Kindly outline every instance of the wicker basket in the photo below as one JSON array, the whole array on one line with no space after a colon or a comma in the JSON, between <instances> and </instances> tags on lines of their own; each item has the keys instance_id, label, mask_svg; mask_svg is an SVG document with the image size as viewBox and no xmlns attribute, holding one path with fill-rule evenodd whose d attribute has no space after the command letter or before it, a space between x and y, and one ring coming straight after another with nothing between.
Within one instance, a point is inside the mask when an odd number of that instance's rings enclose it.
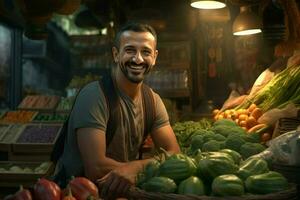
<instances>
[{"instance_id":1,"label":"wicker basket","mask_svg":"<svg viewBox=\"0 0 300 200\"><path fill-rule=\"evenodd\" d=\"M189 195L171 194L148 192L141 190L137 188L131 188L130 194L129 195L129 199L140 200L297 200L297 192L296 185L291 185L290 189L283 191L275 193L263 195L250 195L235 197L223 197L203 196Z\"/></svg>"},{"instance_id":2,"label":"wicker basket","mask_svg":"<svg viewBox=\"0 0 300 200\"><path fill-rule=\"evenodd\" d=\"M283 118L279 119L279 128L280 134L286 133L286 132L294 130L300 125L300 117L296 117L298 118Z\"/></svg>"},{"instance_id":3,"label":"wicker basket","mask_svg":"<svg viewBox=\"0 0 300 200\"><path fill-rule=\"evenodd\" d=\"M272 137L273 138L279 137L278 136L290 131L296 130L297 128L300 124L300 111L298 111L298 116L293 118L281 118L277 121Z\"/></svg>"}]
</instances>

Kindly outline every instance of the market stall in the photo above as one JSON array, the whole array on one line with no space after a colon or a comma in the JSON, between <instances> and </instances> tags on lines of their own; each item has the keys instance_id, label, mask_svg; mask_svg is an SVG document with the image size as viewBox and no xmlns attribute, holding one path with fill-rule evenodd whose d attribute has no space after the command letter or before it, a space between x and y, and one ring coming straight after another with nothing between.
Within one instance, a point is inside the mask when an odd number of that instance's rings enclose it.
<instances>
[{"instance_id":1,"label":"market stall","mask_svg":"<svg viewBox=\"0 0 300 200\"><path fill-rule=\"evenodd\" d=\"M297 200L300 196L300 47L300 15L298 1L271 0L229 0L221 11L211 10L193 10L203 2L194 1L175 4L171 1L135 1L124 6L124 1L64 0L42 2L21 0L13 3L0 3L0 15L9 16L0 32L7 31L0 41L7 41L11 34L15 37L9 49L9 56L5 45L0 46L3 52L0 79L0 199L25 199L74 200L101 199L103 193L99 179L92 179L85 171L76 177L69 178L65 186L52 178L59 166L50 159L54 147L68 120L77 94L83 87L108 75L117 62L111 58L111 45L117 29L127 20L132 19L151 24L158 32L157 48L159 55L152 70L144 80L161 99L170 125L180 148L180 153L171 154L162 148L156 148L154 138L144 133L149 121L146 114L128 127L137 127L145 120L138 133L143 132L144 139L124 134L126 146L133 146L136 138L140 139L138 159L154 158L133 176L134 180L127 192L121 196L129 199L228 200ZM264 34L242 35L241 16L254 17L243 24L252 25ZM20 28L25 36L21 36L12 31L8 35L6 25L14 21L9 18L22 19ZM109 122L115 117L110 102L106 101L109 115L107 125L118 126ZM135 75L142 71L141 66L130 66ZM13 44L23 42L22 54L13 52L22 49ZM115 145L115 154L128 152L120 151L121 147ZM74 130L75 144L78 145L77 132L80 128ZM132 160L122 161L109 158L121 165ZM83 152L78 147L75 151L79 158ZM134 117L148 110L143 107L143 111L134 113ZM254 20L257 13L263 20ZM137 85L123 84L131 89ZM120 86L113 82L112 90ZM85 149L98 150L92 145ZM15 11L11 17L9 10ZM103 164L95 161L95 166ZM118 138L123 141L123 135Z\"/></svg>"}]
</instances>

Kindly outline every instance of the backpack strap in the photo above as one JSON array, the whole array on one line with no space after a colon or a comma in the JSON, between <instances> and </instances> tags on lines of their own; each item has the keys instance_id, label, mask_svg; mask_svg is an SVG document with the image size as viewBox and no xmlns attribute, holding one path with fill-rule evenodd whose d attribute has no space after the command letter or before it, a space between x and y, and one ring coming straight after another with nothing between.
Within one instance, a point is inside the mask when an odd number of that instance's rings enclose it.
<instances>
[{"instance_id":1,"label":"backpack strap","mask_svg":"<svg viewBox=\"0 0 300 200\"><path fill-rule=\"evenodd\" d=\"M142 94L143 102L144 120L144 129L143 142L139 150L139 159L142 159L143 147L145 141L147 137L152 130L153 125L155 120L155 114L156 116L155 109L155 104L153 94L150 88L146 84L142 84Z\"/></svg>"},{"instance_id":2,"label":"backpack strap","mask_svg":"<svg viewBox=\"0 0 300 200\"><path fill-rule=\"evenodd\" d=\"M146 84L142 84L142 90L143 102L144 120L144 139L146 139L146 138L151 131L155 118L155 104L153 94L150 88Z\"/></svg>"},{"instance_id":3,"label":"backpack strap","mask_svg":"<svg viewBox=\"0 0 300 200\"><path fill-rule=\"evenodd\" d=\"M63 154L65 141L67 137L68 129L68 124L70 116L71 113L75 104L77 98L81 90L80 88L78 92L77 92L70 110L67 118L63 124L62 128L59 133L58 137L55 142L50 156L50 160L55 163L57 163L57 162L61 156Z\"/></svg>"},{"instance_id":4,"label":"backpack strap","mask_svg":"<svg viewBox=\"0 0 300 200\"><path fill-rule=\"evenodd\" d=\"M107 123L106 132L106 146L108 147L112 140L116 131L116 124L119 123L120 115L120 101L116 91L115 84L110 74L106 76L103 76L103 78L99 80L99 84L104 94L109 111L109 118Z\"/></svg>"}]
</instances>

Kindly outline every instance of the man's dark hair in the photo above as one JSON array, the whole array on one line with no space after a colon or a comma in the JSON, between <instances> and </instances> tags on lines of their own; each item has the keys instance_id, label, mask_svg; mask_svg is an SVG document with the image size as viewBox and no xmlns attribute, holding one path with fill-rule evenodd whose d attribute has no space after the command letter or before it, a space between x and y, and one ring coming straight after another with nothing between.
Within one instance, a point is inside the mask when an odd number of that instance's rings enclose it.
<instances>
[{"instance_id":1,"label":"man's dark hair","mask_svg":"<svg viewBox=\"0 0 300 200\"><path fill-rule=\"evenodd\" d=\"M120 29L116 35L114 42L114 46L118 48L120 47L120 38L123 33L127 31L142 32L148 32L152 34L154 37L156 42L157 40L157 36L156 32L153 27L149 26L151 25L135 22L128 22L120 28Z\"/></svg>"}]
</instances>

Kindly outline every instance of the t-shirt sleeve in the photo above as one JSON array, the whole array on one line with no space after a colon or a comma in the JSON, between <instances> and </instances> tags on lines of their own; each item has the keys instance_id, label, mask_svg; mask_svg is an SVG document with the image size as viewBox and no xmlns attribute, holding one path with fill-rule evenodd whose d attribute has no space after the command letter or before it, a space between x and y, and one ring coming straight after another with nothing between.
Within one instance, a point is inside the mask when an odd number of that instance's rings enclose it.
<instances>
[{"instance_id":1,"label":"t-shirt sleeve","mask_svg":"<svg viewBox=\"0 0 300 200\"><path fill-rule=\"evenodd\" d=\"M155 105L155 120L153 124L152 130L153 130L157 129L166 125L169 125L169 117L167 111L163 102L159 95L153 92L154 101Z\"/></svg>"},{"instance_id":2,"label":"t-shirt sleeve","mask_svg":"<svg viewBox=\"0 0 300 200\"><path fill-rule=\"evenodd\" d=\"M71 116L73 123L73 129L84 128L95 128L103 130L105 133L108 117L108 112L106 100L102 90L101 90L98 82L92 82L83 88L78 95L72 111Z\"/></svg>"}]
</instances>

